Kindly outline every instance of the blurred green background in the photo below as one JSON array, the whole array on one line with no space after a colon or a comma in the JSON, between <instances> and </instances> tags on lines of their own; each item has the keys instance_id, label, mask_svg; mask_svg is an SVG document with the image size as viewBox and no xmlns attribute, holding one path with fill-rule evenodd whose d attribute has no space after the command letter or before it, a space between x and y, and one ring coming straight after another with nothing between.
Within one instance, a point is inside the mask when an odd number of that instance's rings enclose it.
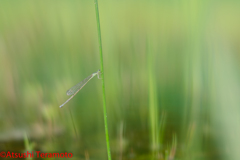
<instances>
[{"instance_id":1,"label":"blurred green background","mask_svg":"<svg viewBox=\"0 0 240 160\"><path fill-rule=\"evenodd\" d=\"M240 1L199 0L127 1L117 1L101 0L99 4L103 47L104 69L109 130L112 159L154 160L170 159L196 160L240 160L240 154L240 67ZM94 78L68 103L60 109L60 105L67 100L66 90L82 80L100 68L100 63L94 1L2 1L0 7L0 151L9 151L24 152L28 150L39 150L43 152L73 152L73 159L107 159L102 103L101 80Z\"/></svg>"}]
</instances>

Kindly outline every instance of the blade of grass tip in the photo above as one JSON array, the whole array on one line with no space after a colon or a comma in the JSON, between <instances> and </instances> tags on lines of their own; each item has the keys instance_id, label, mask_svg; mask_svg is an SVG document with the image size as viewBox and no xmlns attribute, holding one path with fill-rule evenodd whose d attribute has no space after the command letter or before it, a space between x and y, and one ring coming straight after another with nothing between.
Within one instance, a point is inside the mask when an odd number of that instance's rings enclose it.
<instances>
[{"instance_id":1,"label":"blade of grass tip","mask_svg":"<svg viewBox=\"0 0 240 160\"><path fill-rule=\"evenodd\" d=\"M28 152L28 149L30 152L30 145L27 134L25 131L24 136L24 142L25 148Z\"/></svg>"},{"instance_id":2,"label":"blade of grass tip","mask_svg":"<svg viewBox=\"0 0 240 160\"><path fill-rule=\"evenodd\" d=\"M25 152L29 152L30 154L30 156L25 159L28 160L32 159L32 158L34 155L33 148L34 150L35 143L30 143L26 132L24 134L24 138Z\"/></svg>"},{"instance_id":3,"label":"blade of grass tip","mask_svg":"<svg viewBox=\"0 0 240 160\"><path fill-rule=\"evenodd\" d=\"M102 78L102 84L103 100L103 105L104 119L105 129L106 141L108 156L108 160L111 160L111 155L109 139L108 130L107 118L106 101L105 91L104 74L103 60L102 47L101 34L100 25L100 21L99 16L98 1L96 0L94 0L95 6L96 15L97 27L98 34L99 48L100 59L102 75L101 74Z\"/></svg>"}]
</instances>

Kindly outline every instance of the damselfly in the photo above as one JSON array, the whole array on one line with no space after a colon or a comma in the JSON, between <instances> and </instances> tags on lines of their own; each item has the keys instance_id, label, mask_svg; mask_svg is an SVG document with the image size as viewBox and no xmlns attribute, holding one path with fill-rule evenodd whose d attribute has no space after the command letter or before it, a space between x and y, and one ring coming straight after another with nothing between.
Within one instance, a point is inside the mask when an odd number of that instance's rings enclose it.
<instances>
[{"instance_id":1,"label":"damselfly","mask_svg":"<svg viewBox=\"0 0 240 160\"><path fill-rule=\"evenodd\" d=\"M82 89L91 79L97 75L98 77L98 79L100 79L99 77L100 73L101 75L100 68L97 72L93 73L82 81L77 84L68 90L67 90L66 94L68 95L72 95L69 99L60 106L60 108L62 107L68 102Z\"/></svg>"}]
</instances>

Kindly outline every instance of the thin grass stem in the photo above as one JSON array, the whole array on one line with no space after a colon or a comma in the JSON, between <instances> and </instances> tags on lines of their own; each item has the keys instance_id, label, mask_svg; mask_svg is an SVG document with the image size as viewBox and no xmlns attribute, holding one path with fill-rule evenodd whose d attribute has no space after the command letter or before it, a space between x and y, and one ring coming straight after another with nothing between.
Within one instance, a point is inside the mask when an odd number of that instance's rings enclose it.
<instances>
[{"instance_id":1,"label":"thin grass stem","mask_svg":"<svg viewBox=\"0 0 240 160\"><path fill-rule=\"evenodd\" d=\"M104 75L105 71L104 73L103 61L102 46L101 34L100 23L99 15L98 2L97 0L94 0L95 6L96 16L97 26L98 34L99 50L100 57L101 69L102 75L101 73L102 79L102 84L103 100L103 105L104 119L105 129L106 141L108 156L108 160L111 160L111 155L109 139L108 129L107 118L106 101L105 88Z\"/></svg>"}]
</instances>

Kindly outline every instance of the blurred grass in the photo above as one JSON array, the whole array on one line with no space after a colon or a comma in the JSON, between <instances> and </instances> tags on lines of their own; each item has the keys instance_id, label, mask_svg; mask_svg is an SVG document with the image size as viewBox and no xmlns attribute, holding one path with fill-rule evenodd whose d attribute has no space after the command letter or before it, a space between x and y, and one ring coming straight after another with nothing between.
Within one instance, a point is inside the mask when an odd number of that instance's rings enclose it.
<instances>
[{"instance_id":1,"label":"blurred grass","mask_svg":"<svg viewBox=\"0 0 240 160\"><path fill-rule=\"evenodd\" d=\"M238 133L240 129L238 125L239 113L239 104L237 96L239 91L239 66L240 38L239 1L190 1L192 0L151 2L143 1L105 1L99 2L105 69L106 90L110 136L110 141L120 141L117 130L120 123L124 122L124 130L121 134L127 145L122 149L123 159L139 159L150 156L149 150L152 136L149 129L149 94L149 78L156 82L153 86L156 106L155 114L161 119L163 110L167 115L163 142L159 141L159 152L165 154L166 144L171 143L174 132L178 138L176 157L183 159L240 159L238 151L239 145ZM1 3L0 10L0 81L0 149L17 149L5 142L23 140L26 130L29 139L36 142L37 148L47 151L71 151L77 157L83 158L87 149L91 158L96 157L100 159L106 159L100 81L95 78L86 86L61 110L57 107L68 98L65 94L67 89L99 69L97 34L94 6L93 1L61 1L57 3L53 1L20 1L14 2L6 1ZM152 65L153 69L151 78L147 65ZM77 136L73 126L73 120L76 124ZM114 151L113 159L117 158L118 152ZM148 63L148 56L152 56L152 60ZM72 119L68 109L72 111Z\"/></svg>"}]
</instances>

